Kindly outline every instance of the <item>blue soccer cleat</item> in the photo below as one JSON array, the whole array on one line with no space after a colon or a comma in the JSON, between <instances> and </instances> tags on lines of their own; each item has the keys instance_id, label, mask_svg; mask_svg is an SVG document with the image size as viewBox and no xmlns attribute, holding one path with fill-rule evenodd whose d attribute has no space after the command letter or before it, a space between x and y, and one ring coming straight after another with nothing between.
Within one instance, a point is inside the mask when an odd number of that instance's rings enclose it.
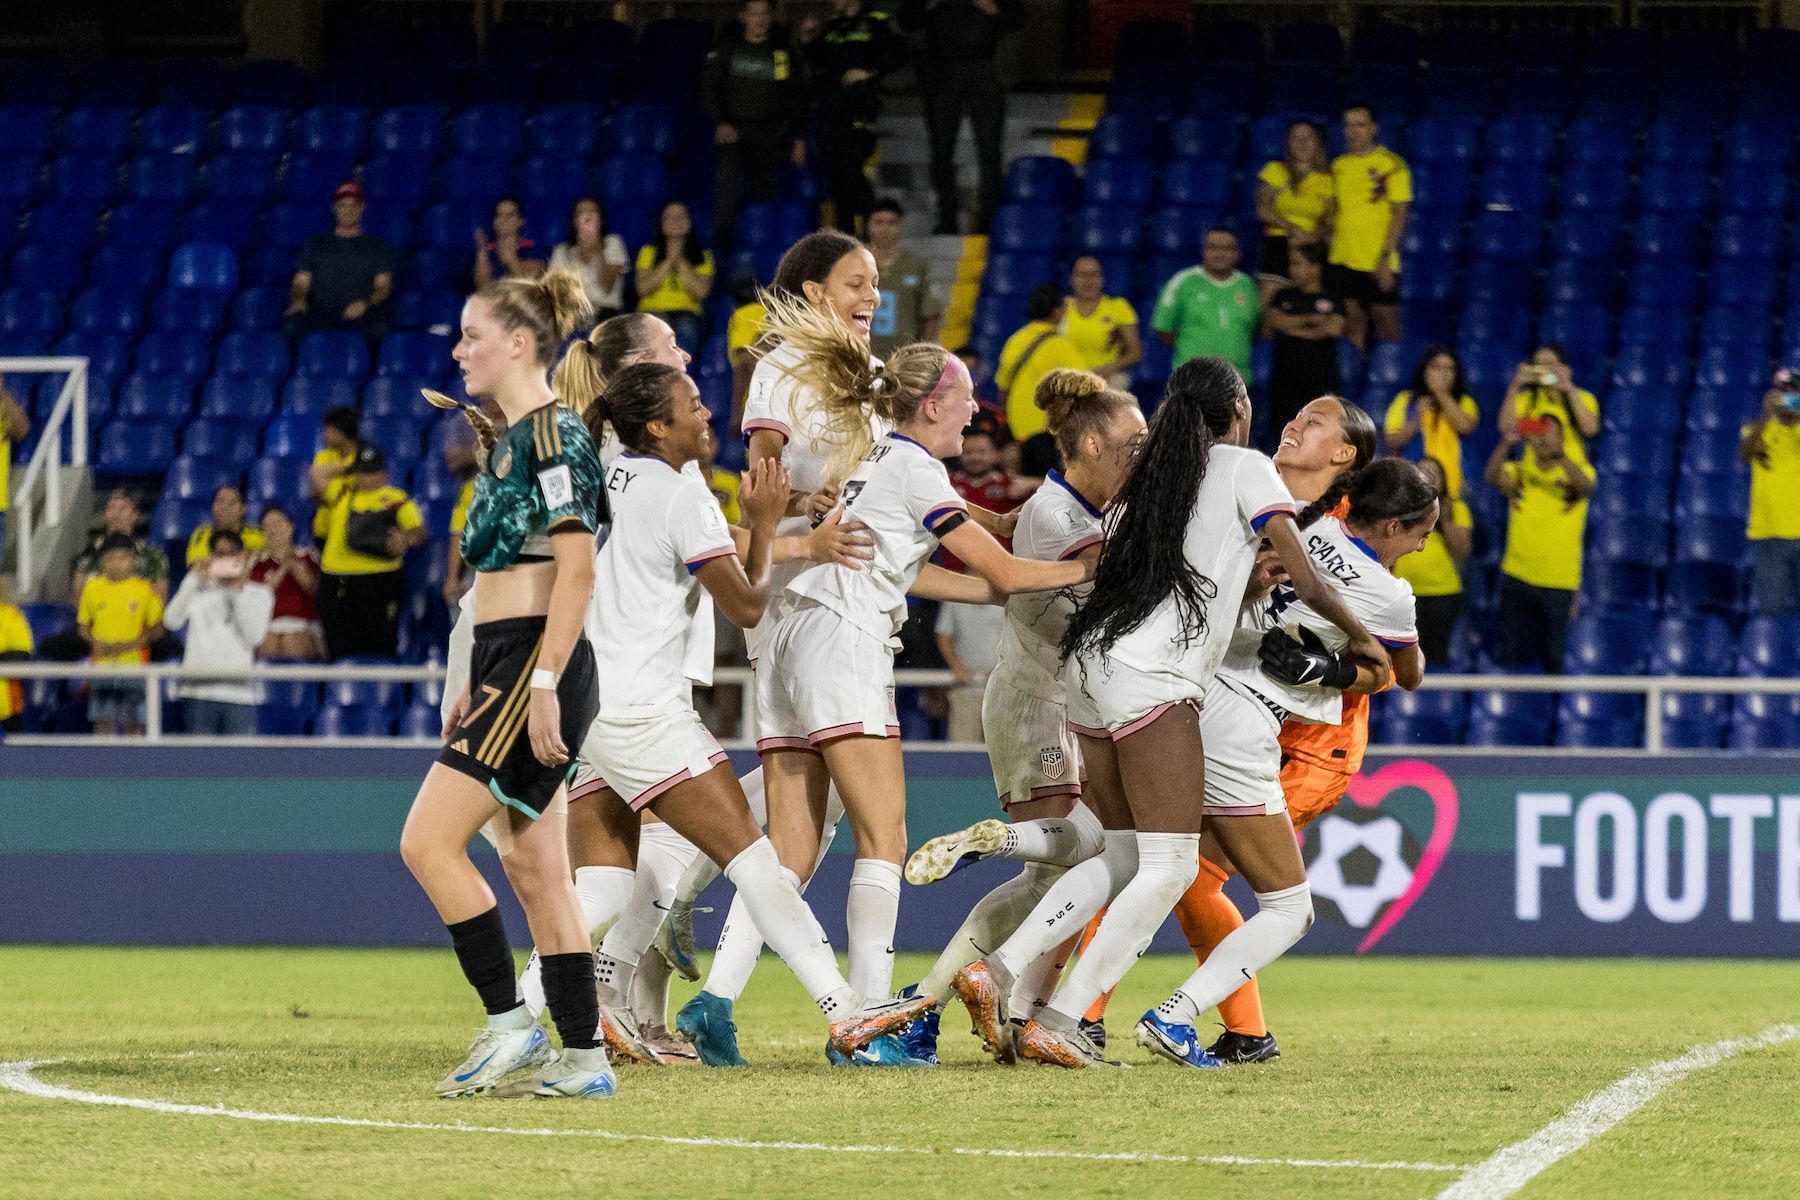
<instances>
[{"instance_id":1,"label":"blue soccer cleat","mask_svg":"<svg viewBox=\"0 0 1800 1200\"><path fill-rule=\"evenodd\" d=\"M500 1094L507 1096L543 1098L609 1099L617 1092L617 1080L603 1046L582 1050L565 1048L560 1054L554 1056L531 1076L502 1090Z\"/></svg>"},{"instance_id":2,"label":"blue soccer cleat","mask_svg":"<svg viewBox=\"0 0 1800 1200\"><path fill-rule=\"evenodd\" d=\"M440 1098L454 1098L477 1095L495 1089L505 1077L514 1072L538 1066L551 1060L549 1041L542 1027L533 1022L521 1028L511 1029L482 1028L478 1033L464 1062L448 1074L435 1090Z\"/></svg>"},{"instance_id":3,"label":"blue soccer cleat","mask_svg":"<svg viewBox=\"0 0 1800 1200\"><path fill-rule=\"evenodd\" d=\"M934 1009L922 1015L898 1035L908 1057L920 1063L938 1065L937 1047L940 1025L940 1012Z\"/></svg>"},{"instance_id":4,"label":"blue soccer cleat","mask_svg":"<svg viewBox=\"0 0 1800 1200\"><path fill-rule=\"evenodd\" d=\"M1194 1028L1190 1025L1168 1022L1162 1019L1155 1010L1148 1010L1136 1026L1136 1039L1139 1045L1177 1065L1198 1068L1215 1068L1225 1066L1222 1061L1212 1056L1199 1042Z\"/></svg>"},{"instance_id":5,"label":"blue soccer cleat","mask_svg":"<svg viewBox=\"0 0 1800 1200\"><path fill-rule=\"evenodd\" d=\"M711 1067L747 1067L751 1064L740 1055L736 1035L736 1025L732 1019L733 1001L702 991L685 1004L676 1016L676 1030L691 1041L704 1064Z\"/></svg>"},{"instance_id":6,"label":"blue soccer cleat","mask_svg":"<svg viewBox=\"0 0 1800 1200\"><path fill-rule=\"evenodd\" d=\"M910 1054L901 1034L889 1034L878 1038L865 1047L847 1056L828 1041L826 1047L827 1060L834 1066L863 1067L897 1067L908 1068L937 1066L935 1055L929 1061Z\"/></svg>"}]
</instances>

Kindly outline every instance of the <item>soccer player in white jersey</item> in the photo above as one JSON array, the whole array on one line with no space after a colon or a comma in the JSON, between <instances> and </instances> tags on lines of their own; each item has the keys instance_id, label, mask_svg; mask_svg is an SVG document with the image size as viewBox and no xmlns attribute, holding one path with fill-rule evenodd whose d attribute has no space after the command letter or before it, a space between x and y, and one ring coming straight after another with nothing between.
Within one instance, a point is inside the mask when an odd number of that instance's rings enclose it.
<instances>
[{"instance_id":1,"label":"soccer player in white jersey","mask_svg":"<svg viewBox=\"0 0 1800 1200\"><path fill-rule=\"evenodd\" d=\"M746 473L740 499L750 524L747 576L729 528L709 488L682 469L710 449L709 415L692 382L679 368L643 363L620 372L589 412L590 421L609 420L626 448L606 474L612 531L598 559L596 662L605 685L584 751L622 804L596 805L615 839L630 845L638 839L640 811L647 807L722 865L771 945L780 953L829 1020L831 1044L847 1055L911 1020L928 1002L864 998L846 985L822 931L755 823L725 755L693 709L686 653L691 620L704 589L736 625L752 626L766 607L774 530L787 503L788 479L779 464L760 464ZM627 912L594 956L596 986L602 1011L622 1019L636 963L651 944L657 925Z\"/></svg>"},{"instance_id":2,"label":"soccer player in white jersey","mask_svg":"<svg viewBox=\"0 0 1800 1200\"><path fill-rule=\"evenodd\" d=\"M984 598L1072 586L1086 580L1091 569L1084 563L1031 561L1011 555L970 517L940 460L960 451L963 430L975 413L971 381L961 361L940 346L917 344L899 349L884 367L871 366L864 345L841 321L817 310L771 298L769 326L804 356L797 372L826 409L826 418L847 437L862 429L864 456L840 489L843 510L866 524L876 541L875 560L858 572L827 565L808 569L788 587L789 607L764 645L756 689L771 829L809 825L816 847L826 781L837 783L858 846L847 906L851 979L866 995L886 995L891 986L892 950L905 848L904 773L894 708L893 653L906 613L906 596L941 541L974 572L949 599ZM860 415L871 409L893 425L893 431L872 444Z\"/></svg>"},{"instance_id":3,"label":"soccer player in white jersey","mask_svg":"<svg viewBox=\"0 0 1800 1200\"><path fill-rule=\"evenodd\" d=\"M1046 595L1020 595L1008 599L997 662L985 685L982 719L998 797L1011 825L990 819L928 842L907 861L906 876L915 885L942 879L963 864L994 855L1025 861L1024 871L983 896L917 990L925 994L945 996L952 976L964 965L1011 934L1062 871L1100 850L1102 823L1082 801L1081 755L1068 726L1060 640L1085 587ZM1023 505L1011 544L1016 556L1043 561L1098 560L1104 510L1122 483L1146 424L1133 395L1108 389L1102 377L1086 370L1056 369L1039 382L1034 396L1064 463ZM1053 951L1022 974L1016 995L1028 1000L1046 994L1061 957ZM935 1062L937 1011L916 1021L904 1038L912 1057Z\"/></svg>"},{"instance_id":4,"label":"soccer player in white jersey","mask_svg":"<svg viewBox=\"0 0 1800 1200\"><path fill-rule=\"evenodd\" d=\"M1258 911L1220 944L1174 994L1144 1015L1137 1026L1138 1043L1180 1066L1211 1067L1221 1062L1201 1046L1193 1025L1197 1015L1223 1000L1302 937L1313 919L1310 897L1280 783L1282 722L1290 719L1328 726L1342 722L1346 689L1357 685L1359 668L1345 636L1284 584L1252 607L1247 627L1238 630L1207 693L1199 728L1207 746L1205 812L1210 828L1257 895ZM1391 573L1397 558L1420 548L1438 518L1437 493L1413 464L1388 458L1359 471L1349 491L1346 517L1321 516L1302 531L1301 541L1316 572L1331 581L1332 590L1390 651L1395 682L1408 689L1418 686L1423 674L1411 587ZM1280 847L1283 854L1238 853L1246 832L1262 848ZM1284 630L1298 628L1298 640Z\"/></svg>"},{"instance_id":5,"label":"soccer player in white jersey","mask_svg":"<svg viewBox=\"0 0 1800 1200\"><path fill-rule=\"evenodd\" d=\"M1102 852L1064 874L1005 945L960 971L953 984L992 1052L1003 1056L1011 1042L1005 1005L1019 971L1109 905L1107 921L1055 995L1018 1034L1018 1051L1026 1058L1072 1068L1107 1062L1077 1027L1089 1005L1124 975L1196 874L1206 758L1196 713L1231 637L1260 542L1267 537L1299 596L1348 634L1350 649L1386 666L1386 652L1314 571L1293 525L1295 505L1266 457L1245 448L1252 413L1242 379L1227 361L1203 355L1176 369L1114 507L1091 594L1070 622L1062 647L1069 658L1069 717L1097 795L1121 795L1125 810L1098 813L1106 830ZM1277 853L1278 849L1246 844L1246 852Z\"/></svg>"}]
</instances>

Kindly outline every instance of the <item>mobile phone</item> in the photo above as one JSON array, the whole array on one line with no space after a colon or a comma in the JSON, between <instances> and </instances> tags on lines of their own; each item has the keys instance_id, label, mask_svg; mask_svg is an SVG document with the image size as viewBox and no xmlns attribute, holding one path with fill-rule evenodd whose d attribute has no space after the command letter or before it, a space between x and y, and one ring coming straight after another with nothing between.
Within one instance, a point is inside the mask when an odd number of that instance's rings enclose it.
<instances>
[{"instance_id":1,"label":"mobile phone","mask_svg":"<svg viewBox=\"0 0 1800 1200\"><path fill-rule=\"evenodd\" d=\"M1539 436L1547 432L1550 426L1548 419L1541 417L1524 417L1519 422L1519 430L1521 435L1525 437L1532 437Z\"/></svg>"},{"instance_id":2,"label":"mobile phone","mask_svg":"<svg viewBox=\"0 0 1800 1200\"><path fill-rule=\"evenodd\" d=\"M1541 386L1548 387L1555 387L1559 382L1559 377L1557 373L1552 371L1542 371L1539 375L1539 381Z\"/></svg>"},{"instance_id":3,"label":"mobile phone","mask_svg":"<svg viewBox=\"0 0 1800 1200\"><path fill-rule=\"evenodd\" d=\"M1800 412L1800 392L1790 391L1781 392L1782 404L1785 410L1790 413Z\"/></svg>"}]
</instances>

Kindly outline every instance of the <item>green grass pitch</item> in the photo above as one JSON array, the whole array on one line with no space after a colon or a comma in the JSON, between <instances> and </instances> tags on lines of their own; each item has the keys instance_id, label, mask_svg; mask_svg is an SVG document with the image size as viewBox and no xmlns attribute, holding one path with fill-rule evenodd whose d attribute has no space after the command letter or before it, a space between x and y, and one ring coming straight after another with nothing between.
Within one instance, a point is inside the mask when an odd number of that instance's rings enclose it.
<instances>
[{"instance_id":1,"label":"green grass pitch","mask_svg":"<svg viewBox=\"0 0 1800 1200\"><path fill-rule=\"evenodd\" d=\"M1387 1162L1465 1168L1548 1125L1584 1097L1684 1050L1800 1019L1800 963L1293 958L1266 972L1264 996L1286 1056L1276 1064L1197 1073L1160 1065L1129 1043L1130 1022L1190 969L1178 958L1146 957L1121 988L1109 1024L1129 1071L1072 1073L987 1063L958 1008L946 1014L942 1068L926 1071L828 1068L821 1020L777 961L767 957L737 1013L751 1071L621 1067L619 1097L605 1103L432 1099L428 1089L462 1054L480 1014L448 951L0 949L0 1061L49 1060L33 1077L81 1092L247 1111L475 1128L406 1129L252 1121L46 1098L0 1087L0 1197L482 1197L597 1195L628 1197L1197 1196L1432 1197L1458 1179L1457 1171L1343 1165ZM1519 1191L1530 1197L1800 1196L1800 1040L1740 1054L1681 1081ZM969 1150L1135 1156L1112 1159L965 1153ZM683 1142L595 1137L593 1131L693 1139ZM917 978L927 962L907 955L895 978ZM560 1136L516 1136L494 1130L568 1131ZM811 1143L799 1150L743 1143Z\"/></svg>"}]
</instances>

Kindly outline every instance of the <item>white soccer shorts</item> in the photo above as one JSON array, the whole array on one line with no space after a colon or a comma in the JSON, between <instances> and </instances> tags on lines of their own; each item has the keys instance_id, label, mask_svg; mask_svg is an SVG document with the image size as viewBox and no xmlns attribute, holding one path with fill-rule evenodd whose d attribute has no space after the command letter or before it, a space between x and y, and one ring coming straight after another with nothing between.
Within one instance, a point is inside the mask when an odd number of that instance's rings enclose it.
<instances>
[{"instance_id":1,"label":"white soccer shorts","mask_svg":"<svg viewBox=\"0 0 1800 1200\"><path fill-rule=\"evenodd\" d=\"M1003 810L1013 804L1059 796L1080 796L1083 773L1079 747L1069 724L1067 707L1020 688L1015 671L1001 662L989 676L983 695L982 722L997 793Z\"/></svg>"},{"instance_id":2,"label":"white soccer shorts","mask_svg":"<svg viewBox=\"0 0 1800 1200\"><path fill-rule=\"evenodd\" d=\"M759 753L774 750L815 750L825 743L843 736L899 737L891 649L886 642L852 626L835 612L820 605L802 602L778 621L755 673Z\"/></svg>"},{"instance_id":3,"label":"white soccer shorts","mask_svg":"<svg viewBox=\"0 0 1800 1200\"><path fill-rule=\"evenodd\" d=\"M635 811L640 811L672 787L705 774L728 757L692 708L677 713L640 719L595 718L581 747L580 759L616 793Z\"/></svg>"},{"instance_id":4,"label":"white soccer shorts","mask_svg":"<svg viewBox=\"0 0 1800 1200\"><path fill-rule=\"evenodd\" d=\"M1210 817L1233 817L1280 814L1287 808L1280 782L1280 719L1263 701L1217 677L1209 687L1200 716L1200 728L1205 750L1205 773L1203 815Z\"/></svg>"}]
</instances>

